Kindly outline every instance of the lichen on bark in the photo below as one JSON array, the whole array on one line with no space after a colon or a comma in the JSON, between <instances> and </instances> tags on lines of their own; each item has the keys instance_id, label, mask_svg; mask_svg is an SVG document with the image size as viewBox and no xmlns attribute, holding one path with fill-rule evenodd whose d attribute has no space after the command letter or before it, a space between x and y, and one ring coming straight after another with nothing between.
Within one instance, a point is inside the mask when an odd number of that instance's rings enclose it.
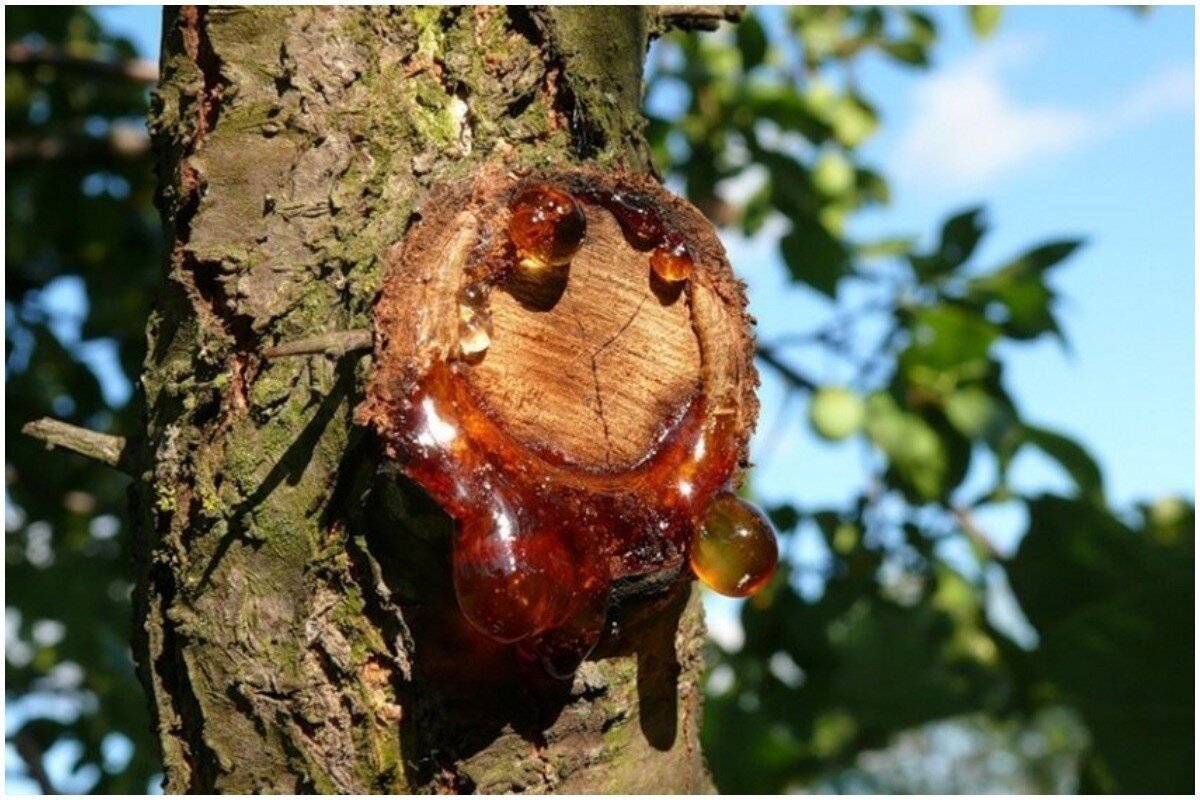
<instances>
[{"instance_id":1,"label":"lichen on bark","mask_svg":"<svg viewBox=\"0 0 1200 800\"><path fill-rule=\"evenodd\" d=\"M702 791L710 788L698 747L701 617L694 593L682 586L650 608L630 607L622 638L566 684L521 683L519 691L474 683L455 671L453 631L430 626L449 603L445 549L450 521L380 459L376 444L353 420L366 366L354 358L262 358L267 346L324 332L368 327L386 253L402 237L427 186L469 175L485 162L528 168L595 162L648 170L637 107L648 22L642 9L528 11L520 8L187 8L165 11L162 71L150 122L160 160L161 207L169 235L165 286L148 329L150 347L142 382L147 415L136 500L140 521L137 608L143 623L135 648L162 744L167 791L271 792L566 791ZM497 681L512 667L501 653Z\"/></svg>"}]
</instances>

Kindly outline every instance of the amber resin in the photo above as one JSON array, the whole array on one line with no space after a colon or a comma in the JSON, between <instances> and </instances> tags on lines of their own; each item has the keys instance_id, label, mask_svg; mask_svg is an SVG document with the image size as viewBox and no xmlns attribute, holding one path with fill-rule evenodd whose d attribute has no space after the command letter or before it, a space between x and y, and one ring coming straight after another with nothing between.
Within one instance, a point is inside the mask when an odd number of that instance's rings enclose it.
<instances>
[{"instance_id":1,"label":"amber resin","mask_svg":"<svg viewBox=\"0 0 1200 800\"><path fill-rule=\"evenodd\" d=\"M658 215L643 201L626 192L616 191L614 192L593 192L589 198L606 208L618 221L628 241L635 247L642 250L653 248L661 242L665 235L664 225Z\"/></svg>"},{"instance_id":2,"label":"amber resin","mask_svg":"<svg viewBox=\"0 0 1200 800\"><path fill-rule=\"evenodd\" d=\"M650 268L657 279L668 284L677 284L690 279L695 269L694 258L682 234L668 229L648 201L639 198L627 192L595 190L587 194L586 199L599 205L607 210L617 219L628 242L639 250L650 250Z\"/></svg>"},{"instance_id":3,"label":"amber resin","mask_svg":"<svg viewBox=\"0 0 1200 800\"><path fill-rule=\"evenodd\" d=\"M694 260L683 238L677 234L669 234L653 251L650 258L650 265L655 274L659 279L668 283L676 283L687 280L692 275L694 268Z\"/></svg>"},{"instance_id":4,"label":"amber resin","mask_svg":"<svg viewBox=\"0 0 1200 800\"><path fill-rule=\"evenodd\" d=\"M510 204L511 215L507 231L517 253L519 264L533 269L562 266L569 263L582 244L586 231L586 218L576 199L563 189L543 184L537 184L528 187L518 193Z\"/></svg>"},{"instance_id":5,"label":"amber resin","mask_svg":"<svg viewBox=\"0 0 1200 800\"><path fill-rule=\"evenodd\" d=\"M683 285L689 309L695 305L695 258L680 232L668 227L651 200L629 192L589 188L572 192L561 186L539 183L522 187L509 199L505 249L475 248L478 253L504 252L511 263L496 264L484 256L460 269L457 297L457 345L453 356L414 367L380 404L389 409L385 430L406 471L458 522L452 556L454 590L462 613L477 631L539 660L551 674L568 677L602 637L613 581L691 565L698 576L717 591L744 595L762 586L774 568L774 539L762 516L728 493L745 443L746 429L734 406L743 395L723 389L720 407L711 406L706 375L694 395L663 426L643 457L630 466L612 469L581 465L550 445L518 439L499 421L468 377L475 361L486 356L492 338L488 294L519 266L526 281L555 271L528 268L566 265L582 246L587 224L580 202L602 207L616 218L629 245L649 254L650 268L659 280ZM730 361L720 366L727 381Z\"/></svg>"},{"instance_id":6,"label":"amber resin","mask_svg":"<svg viewBox=\"0 0 1200 800\"><path fill-rule=\"evenodd\" d=\"M723 492L712 501L697 531L690 553L692 567L698 578L708 587L721 594L734 597L745 597L763 588L775 572L778 562L778 548L773 527L761 510L730 492Z\"/></svg>"},{"instance_id":7,"label":"amber resin","mask_svg":"<svg viewBox=\"0 0 1200 800\"><path fill-rule=\"evenodd\" d=\"M665 539L677 553L687 553L695 528L711 497L728 482L737 462L738 448L726 415L707 415L699 398L663 432L653 451L632 471L613 473L594 472L572 466L551 451L537 452L514 439L487 413L454 363L436 364L407 401L400 431L409 457L404 469L460 522L453 553L455 591L463 614L477 629L500 642L522 642L557 675L569 674L593 647L602 632L608 592L615 574L629 574L645 568L644 554L664 551L653 539Z\"/></svg>"}]
</instances>

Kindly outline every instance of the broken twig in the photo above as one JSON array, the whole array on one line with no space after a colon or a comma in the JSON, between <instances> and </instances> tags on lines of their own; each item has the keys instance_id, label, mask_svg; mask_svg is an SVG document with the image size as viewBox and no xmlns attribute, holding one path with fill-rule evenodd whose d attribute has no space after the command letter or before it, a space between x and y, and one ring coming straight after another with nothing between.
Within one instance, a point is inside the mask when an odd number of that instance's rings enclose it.
<instances>
[{"instance_id":1,"label":"broken twig","mask_svg":"<svg viewBox=\"0 0 1200 800\"><path fill-rule=\"evenodd\" d=\"M292 342L280 344L263 351L263 357L270 358L316 354L322 354L339 357L353 352L367 350L372 347L372 335L370 330L350 330L323 334Z\"/></svg>"},{"instance_id":2,"label":"broken twig","mask_svg":"<svg viewBox=\"0 0 1200 800\"><path fill-rule=\"evenodd\" d=\"M26 424L21 431L26 435L44 441L50 448L59 447L76 453L127 473L131 473L126 438L101 433L50 418L42 418Z\"/></svg>"}]
</instances>

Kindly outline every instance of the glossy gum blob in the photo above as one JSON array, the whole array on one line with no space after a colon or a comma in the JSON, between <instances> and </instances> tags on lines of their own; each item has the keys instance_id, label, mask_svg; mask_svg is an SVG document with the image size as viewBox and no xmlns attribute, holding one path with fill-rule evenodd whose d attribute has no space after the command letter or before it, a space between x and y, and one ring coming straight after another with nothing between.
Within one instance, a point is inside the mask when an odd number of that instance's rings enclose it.
<instances>
[{"instance_id":1,"label":"glossy gum blob","mask_svg":"<svg viewBox=\"0 0 1200 800\"><path fill-rule=\"evenodd\" d=\"M582 244L586 231L586 218L576 199L564 190L544 184L537 184L522 190L509 204L511 215L508 226L508 233L517 253L519 263L533 269L562 266L569 263Z\"/></svg>"},{"instance_id":2,"label":"glossy gum blob","mask_svg":"<svg viewBox=\"0 0 1200 800\"><path fill-rule=\"evenodd\" d=\"M713 500L697 532L691 548L691 564L698 578L717 593L734 597L746 597L764 587L774 573L778 562L778 549L772 525L760 510L729 492L724 492Z\"/></svg>"},{"instance_id":3,"label":"glossy gum blob","mask_svg":"<svg viewBox=\"0 0 1200 800\"><path fill-rule=\"evenodd\" d=\"M556 530L541 532L522 528L520 517L500 496L491 507L492 517L469 517L464 520L458 532L453 554L454 583L460 608L466 617L484 633L501 643L513 643L529 637L562 620L568 610L558 586L574 584L576 576L571 557Z\"/></svg>"},{"instance_id":4,"label":"glossy gum blob","mask_svg":"<svg viewBox=\"0 0 1200 800\"><path fill-rule=\"evenodd\" d=\"M588 195L587 199L605 208L617 219L628 242L634 247L641 250L651 250L650 265L655 277L668 284L680 283L691 278L695 268L694 257L680 233L667 230L659 216L644 202L624 192L594 191Z\"/></svg>"},{"instance_id":5,"label":"glossy gum blob","mask_svg":"<svg viewBox=\"0 0 1200 800\"><path fill-rule=\"evenodd\" d=\"M676 283L684 281L690 278L694 270L694 260L689 249L681 236L677 234L668 234L661 243L653 251L650 258L650 265L656 276L667 283Z\"/></svg>"},{"instance_id":6,"label":"glossy gum blob","mask_svg":"<svg viewBox=\"0 0 1200 800\"><path fill-rule=\"evenodd\" d=\"M663 431L654 448L640 464L625 472L595 472L576 467L554 452L518 442L486 412L459 371L463 366L445 362L434 365L405 401L399 429L407 457L405 470L460 522L453 553L455 591L463 614L474 627L495 640L511 643L541 660L551 674L569 676L597 642L603 629L609 590L615 577L650 571L686 554L694 531L711 498L727 483L737 463L739 449L729 415L708 414L700 397Z\"/></svg>"},{"instance_id":7,"label":"glossy gum blob","mask_svg":"<svg viewBox=\"0 0 1200 800\"><path fill-rule=\"evenodd\" d=\"M460 355L468 359L479 359L490 346L492 331L491 317L486 305L486 294L481 287L474 286L460 292L458 309L459 325L458 338Z\"/></svg>"},{"instance_id":8,"label":"glossy gum blob","mask_svg":"<svg viewBox=\"0 0 1200 800\"><path fill-rule=\"evenodd\" d=\"M663 225L657 214L643 203L627 193L617 192L594 193L591 198L604 207L616 218L630 244L641 250L646 250L656 246L663 240L665 233Z\"/></svg>"}]
</instances>

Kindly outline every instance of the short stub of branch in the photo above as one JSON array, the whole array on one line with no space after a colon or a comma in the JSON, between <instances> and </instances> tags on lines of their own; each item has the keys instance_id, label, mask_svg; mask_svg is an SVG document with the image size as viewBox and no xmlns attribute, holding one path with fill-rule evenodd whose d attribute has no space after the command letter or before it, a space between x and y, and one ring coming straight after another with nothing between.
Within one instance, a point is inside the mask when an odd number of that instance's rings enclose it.
<instances>
[{"instance_id":1,"label":"short stub of branch","mask_svg":"<svg viewBox=\"0 0 1200 800\"><path fill-rule=\"evenodd\" d=\"M376 307L374 369L358 419L379 431L389 454L459 522L452 555L459 606L472 625L498 642L514 643L542 660L553 674L568 675L599 639L615 587L643 581L657 592L690 575L687 558L700 520L716 497L729 491L740 475L757 410L750 325L743 292L712 226L699 211L644 175L588 167L527 174L484 170L472 182L433 187L404 241L388 254L384 287Z\"/></svg>"},{"instance_id":2,"label":"short stub of branch","mask_svg":"<svg viewBox=\"0 0 1200 800\"><path fill-rule=\"evenodd\" d=\"M263 351L262 355L267 358L273 358L312 355L325 355L338 358L354 352L371 350L372 344L372 332L366 329L331 332L277 345Z\"/></svg>"},{"instance_id":3,"label":"short stub of branch","mask_svg":"<svg viewBox=\"0 0 1200 800\"><path fill-rule=\"evenodd\" d=\"M26 424L22 429L23 434L43 441L51 448L57 447L65 449L127 473L131 472L127 444L125 438L101 433L50 418L42 418Z\"/></svg>"},{"instance_id":4,"label":"short stub of branch","mask_svg":"<svg viewBox=\"0 0 1200 800\"><path fill-rule=\"evenodd\" d=\"M679 6L657 6L655 16L661 33L671 29L712 31L717 29L722 22L738 22L744 13L746 6L742 5L683 5Z\"/></svg>"}]
</instances>

